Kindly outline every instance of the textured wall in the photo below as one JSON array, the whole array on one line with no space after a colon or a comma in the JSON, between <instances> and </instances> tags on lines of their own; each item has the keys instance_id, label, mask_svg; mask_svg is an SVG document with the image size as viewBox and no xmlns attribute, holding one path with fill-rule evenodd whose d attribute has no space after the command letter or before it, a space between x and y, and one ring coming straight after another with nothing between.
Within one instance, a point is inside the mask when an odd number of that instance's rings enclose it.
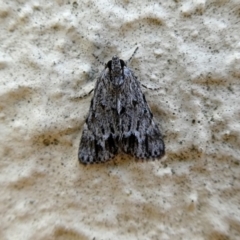
<instances>
[{"instance_id":1,"label":"textured wall","mask_svg":"<svg viewBox=\"0 0 240 240\"><path fill-rule=\"evenodd\" d=\"M240 1L207 1L201 0L177 1L123 1L84 0L30 1L5 1L0 3L0 182L0 239L36 240L41 239L145 239L239 239L240 231L240 81ZM161 89L154 91L143 89L156 120L161 127L166 145L166 156L159 161L139 163L129 156L120 155L113 161L106 164L86 167L78 164L77 153L83 124L89 108L91 96L78 98L91 90L99 73L103 68L91 54L97 55L101 61L107 62L115 53L127 61L137 45L139 49L130 66L143 84Z\"/></svg>"}]
</instances>

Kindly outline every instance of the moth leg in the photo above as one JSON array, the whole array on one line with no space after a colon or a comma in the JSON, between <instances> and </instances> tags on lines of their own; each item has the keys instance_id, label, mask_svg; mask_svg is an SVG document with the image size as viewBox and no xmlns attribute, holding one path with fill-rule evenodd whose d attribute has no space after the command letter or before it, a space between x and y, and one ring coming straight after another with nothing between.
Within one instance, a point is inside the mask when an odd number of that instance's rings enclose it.
<instances>
[{"instance_id":1,"label":"moth leg","mask_svg":"<svg viewBox=\"0 0 240 240\"><path fill-rule=\"evenodd\" d=\"M153 90L156 91L154 90L159 90L160 88L161 87L152 88L145 85L141 83L141 86L147 89Z\"/></svg>"},{"instance_id":2,"label":"moth leg","mask_svg":"<svg viewBox=\"0 0 240 240\"><path fill-rule=\"evenodd\" d=\"M94 90L94 88L89 91L89 92L82 95L75 97L70 98L74 100L78 99L82 99L90 95Z\"/></svg>"}]
</instances>

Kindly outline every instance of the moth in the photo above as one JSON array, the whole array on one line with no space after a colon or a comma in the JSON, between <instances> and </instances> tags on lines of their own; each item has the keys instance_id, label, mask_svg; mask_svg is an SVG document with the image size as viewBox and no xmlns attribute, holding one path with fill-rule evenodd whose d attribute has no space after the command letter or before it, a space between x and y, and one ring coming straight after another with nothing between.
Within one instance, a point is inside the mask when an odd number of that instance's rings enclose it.
<instances>
[{"instance_id":1,"label":"moth","mask_svg":"<svg viewBox=\"0 0 240 240\"><path fill-rule=\"evenodd\" d=\"M94 95L91 101L89 112L84 126L79 148L78 156L80 163L85 164L103 163L108 161L121 152L131 155L138 159L150 159L161 158L165 153L165 147L161 132L153 119L153 115L142 92L140 83L132 70L127 65L124 61L116 56L113 56L111 60L106 64L104 69L98 77L94 91ZM138 50L136 49L134 53Z\"/></svg>"}]
</instances>

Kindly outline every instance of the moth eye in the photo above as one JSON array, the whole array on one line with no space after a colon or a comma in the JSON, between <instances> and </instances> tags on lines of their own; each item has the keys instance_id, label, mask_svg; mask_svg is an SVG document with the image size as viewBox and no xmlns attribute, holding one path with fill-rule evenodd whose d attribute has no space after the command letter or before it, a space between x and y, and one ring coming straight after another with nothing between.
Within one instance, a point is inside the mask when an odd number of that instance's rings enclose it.
<instances>
[{"instance_id":1,"label":"moth eye","mask_svg":"<svg viewBox=\"0 0 240 240\"><path fill-rule=\"evenodd\" d=\"M120 59L121 66L122 68L127 65L125 63L124 61Z\"/></svg>"},{"instance_id":2,"label":"moth eye","mask_svg":"<svg viewBox=\"0 0 240 240\"><path fill-rule=\"evenodd\" d=\"M106 68L109 68L111 71L112 67L112 60L110 60L107 64Z\"/></svg>"}]
</instances>

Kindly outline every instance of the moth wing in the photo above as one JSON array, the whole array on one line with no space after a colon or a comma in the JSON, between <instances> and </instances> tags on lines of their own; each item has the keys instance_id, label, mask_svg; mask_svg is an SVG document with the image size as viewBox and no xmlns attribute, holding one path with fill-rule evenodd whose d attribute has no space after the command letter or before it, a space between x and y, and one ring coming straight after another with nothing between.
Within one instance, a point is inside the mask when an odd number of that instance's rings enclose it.
<instances>
[{"instance_id":1,"label":"moth wing","mask_svg":"<svg viewBox=\"0 0 240 240\"><path fill-rule=\"evenodd\" d=\"M118 151L118 125L116 121L117 117L117 112L113 110L116 106L116 98L115 94L111 90L109 84L109 76L108 69L105 69L100 76L97 81L90 107L88 116L84 125L82 136L79 147L79 154L78 152L79 161L84 164L99 163L108 161L116 155Z\"/></svg>"},{"instance_id":2,"label":"moth wing","mask_svg":"<svg viewBox=\"0 0 240 240\"><path fill-rule=\"evenodd\" d=\"M121 120L121 147L123 151L136 157L140 159L161 158L165 153L165 147L161 132L156 124L153 119L153 116L144 96L142 92L141 87L139 82L130 69L126 68L124 70L125 78L124 89L121 94L121 112L120 116Z\"/></svg>"}]
</instances>

